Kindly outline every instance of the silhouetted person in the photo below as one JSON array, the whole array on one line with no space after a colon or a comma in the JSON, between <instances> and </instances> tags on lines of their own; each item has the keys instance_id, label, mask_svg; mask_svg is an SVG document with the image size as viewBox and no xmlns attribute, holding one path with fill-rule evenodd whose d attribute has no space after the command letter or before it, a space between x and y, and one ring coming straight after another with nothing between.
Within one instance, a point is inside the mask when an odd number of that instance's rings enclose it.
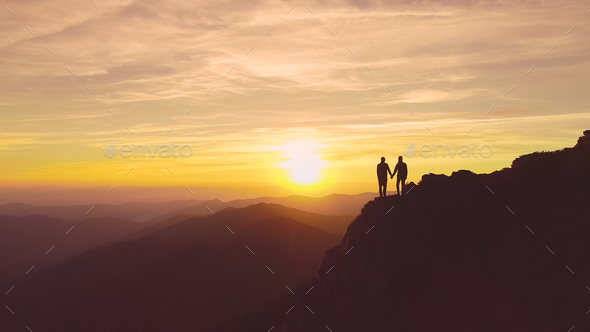
<instances>
[{"instance_id":1,"label":"silhouetted person","mask_svg":"<svg viewBox=\"0 0 590 332\"><path fill-rule=\"evenodd\" d=\"M386 196L387 185L388 177L387 179L388 174L392 176L393 176L390 169L388 164L386 163L385 162L385 157L381 157L381 161L382 162L377 165L377 173L379 185L379 191L380 197L382 197Z\"/></svg>"},{"instance_id":2,"label":"silhouetted person","mask_svg":"<svg viewBox=\"0 0 590 332\"><path fill-rule=\"evenodd\" d=\"M400 156L398 158L398 162L395 167L393 174L391 175L391 179L397 173L397 177L396 186L398 194L399 195L403 195L403 193L408 172L407 168L407 164L403 162L403 158L404 157ZM400 181L402 186L402 190L400 193Z\"/></svg>"}]
</instances>

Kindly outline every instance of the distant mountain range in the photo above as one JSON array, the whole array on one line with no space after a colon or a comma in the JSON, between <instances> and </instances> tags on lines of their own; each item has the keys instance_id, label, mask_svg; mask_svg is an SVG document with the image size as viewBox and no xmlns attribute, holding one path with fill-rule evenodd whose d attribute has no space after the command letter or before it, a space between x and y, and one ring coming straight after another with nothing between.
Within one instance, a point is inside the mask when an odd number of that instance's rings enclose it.
<instances>
[{"instance_id":1,"label":"distant mountain range","mask_svg":"<svg viewBox=\"0 0 590 332\"><path fill-rule=\"evenodd\" d=\"M175 214L200 215L205 215L211 213L209 209L215 212L229 207L236 208L246 207L253 204L264 203L280 204L284 206L306 211L328 215L345 216L351 220L359 213L362 207L367 201L375 197L375 193L362 193L364 194L351 195L334 194L327 196L316 198L311 197L294 195L286 197L263 197L252 199L233 200L228 202L223 202L219 200L211 200L182 209L160 215L150 220L150 222L160 222Z\"/></svg>"},{"instance_id":2,"label":"distant mountain range","mask_svg":"<svg viewBox=\"0 0 590 332\"><path fill-rule=\"evenodd\" d=\"M18 203L12 203L0 205L0 216L17 216L22 217L34 215L41 215L75 221L95 217L109 217L118 218L142 222L151 219L155 216L186 208L202 202L188 199L187 201L170 201L158 203L142 203L134 202L115 205L104 204L88 205L54 206L40 206Z\"/></svg>"},{"instance_id":3,"label":"distant mountain range","mask_svg":"<svg viewBox=\"0 0 590 332\"><path fill-rule=\"evenodd\" d=\"M154 190L146 190L146 187L136 186L117 186L73 187L51 186L25 187L5 187L0 190L0 204L4 204L17 202L43 206L54 206L110 204L117 202L125 203L130 202L160 202L165 199L170 201L187 200L187 198L203 201L215 198L226 201L242 198L252 198L261 196L278 197L283 197L294 193L286 188L275 186L263 186L243 188L216 188L193 186L189 184L192 194L183 186L159 186ZM108 191L108 195L104 195Z\"/></svg>"},{"instance_id":4,"label":"distant mountain range","mask_svg":"<svg viewBox=\"0 0 590 332\"><path fill-rule=\"evenodd\" d=\"M374 197L375 193L365 193L356 195L349 195L333 194L328 196L316 198L304 196L272 197L263 197L252 199L235 200L224 202L217 200L200 201L196 200L176 201L170 201L158 203L144 203L134 202L115 205L103 204L97 204L88 212L93 205L51 206L40 206L18 203L12 203L0 205L0 216L7 215L23 217L38 214L68 220L81 220L91 217L111 217L143 222L148 221L154 223L161 222L177 214L196 215L206 215L211 213L209 209L215 212L229 207L238 208L260 203L272 203L311 212L327 215L349 216L350 220L359 213L362 207L366 202Z\"/></svg>"}]
</instances>

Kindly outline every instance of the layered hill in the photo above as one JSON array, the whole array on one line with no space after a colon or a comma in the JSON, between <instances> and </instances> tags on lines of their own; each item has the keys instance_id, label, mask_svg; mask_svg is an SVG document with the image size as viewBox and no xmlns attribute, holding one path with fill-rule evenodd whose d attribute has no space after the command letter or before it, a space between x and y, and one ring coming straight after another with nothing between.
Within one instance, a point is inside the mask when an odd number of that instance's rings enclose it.
<instances>
[{"instance_id":1,"label":"layered hill","mask_svg":"<svg viewBox=\"0 0 590 332\"><path fill-rule=\"evenodd\" d=\"M30 273L35 273L81 253L95 246L119 239L139 231L148 225L127 220L109 217L91 218L79 221L70 221L39 215L27 216L29 217L0 216L0 285L4 284L15 277L23 275L34 265L34 269Z\"/></svg>"},{"instance_id":2,"label":"layered hill","mask_svg":"<svg viewBox=\"0 0 590 332\"><path fill-rule=\"evenodd\" d=\"M29 277L22 278L6 298L6 303L16 314L1 312L3 324L8 330L27 326L45 331L159 331L167 330L184 331L204 330L249 310L253 311L265 302L298 286L301 282L314 276L326 250L340 242L341 237L294 219L311 218L304 222L321 224L321 216L269 204L260 204L241 209L228 209L208 216L186 218L182 216L161 226L157 225L129 237L124 241L92 249L66 262Z\"/></svg>"},{"instance_id":3,"label":"layered hill","mask_svg":"<svg viewBox=\"0 0 590 332\"><path fill-rule=\"evenodd\" d=\"M318 272L318 279L269 304L262 311L238 317L214 331L243 331L268 330L271 326L278 331L340 331L554 331L589 330L590 324L587 313L590 308L590 243L587 239L590 233L590 132L586 131L575 147L552 152L539 152L517 158L509 168L489 174L475 174L469 171L457 171L450 176L429 174L404 197L378 198L366 204L361 213L350 226L341 244L328 251Z\"/></svg>"},{"instance_id":4,"label":"layered hill","mask_svg":"<svg viewBox=\"0 0 590 332\"><path fill-rule=\"evenodd\" d=\"M364 194L351 195L334 194L322 197L311 197L294 195L286 197L261 197L253 199L242 199L225 202L218 200L211 200L190 206L186 208L163 214L152 219L150 222L160 222L176 214L197 215L205 215L209 214L211 210L215 212L228 208L240 208L262 203L283 205L283 206L325 215L333 215L348 219L348 223L358 214L367 200L371 199L376 195L373 193L362 193ZM344 229L340 234L344 234Z\"/></svg>"}]
</instances>

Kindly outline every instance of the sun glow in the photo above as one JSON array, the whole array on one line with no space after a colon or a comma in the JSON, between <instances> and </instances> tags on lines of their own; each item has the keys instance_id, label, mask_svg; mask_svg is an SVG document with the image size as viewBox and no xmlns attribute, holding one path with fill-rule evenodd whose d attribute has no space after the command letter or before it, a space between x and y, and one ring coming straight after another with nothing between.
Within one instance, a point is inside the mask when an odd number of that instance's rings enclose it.
<instances>
[{"instance_id":1,"label":"sun glow","mask_svg":"<svg viewBox=\"0 0 590 332\"><path fill-rule=\"evenodd\" d=\"M289 171L290 175L290 181L302 185L308 185L316 183L321 180L321 172L328 164L322 159L320 154L316 152L320 147L317 143L309 141L296 141L284 145L279 148L280 151L284 153L284 157L286 160L281 162L278 166Z\"/></svg>"}]
</instances>

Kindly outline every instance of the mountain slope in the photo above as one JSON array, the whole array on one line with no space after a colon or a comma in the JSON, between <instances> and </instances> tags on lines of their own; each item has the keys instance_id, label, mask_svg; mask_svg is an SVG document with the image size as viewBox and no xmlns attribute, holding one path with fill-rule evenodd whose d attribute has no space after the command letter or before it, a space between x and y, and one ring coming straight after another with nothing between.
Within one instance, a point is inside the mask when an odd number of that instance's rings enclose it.
<instances>
[{"instance_id":1,"label":"mountain slope","mask_svg":"<svg viewBox=\"0 0 590 332\"><path fill-rule=\"evenodd\" d=\"M262 204L246 208L223 211L207 217L193 217L147 234L141 238L92 249L64 263L17 283L14 291L10 293L9 307L20 314L6 318L8 328L25 324L30 327L42 327L44 331L159 331L166 330L189 331L206 329L247 310L254 310L263 303L285 292L314 275L326 250L339 242L341 237L278 214L276 206Z\"/></svg>"},{"instance_id":2,"label":"mountain slope","mask_svg":"<svg viewBox=\"0 0 590 332\"><path fill-rule=\"evenodd\" d=\"M346 229L354 217L350 216L339 216L323 215L286 207L278 204L259 203L238 209L232 208L227 208L223 210L223 218L227 219L230 228L234 225L234 227L241 227L251 221L267 217L278 216L286 216L304 223L327 231L336 234L343 235L346 231ZM198 233L203 235L205 231L201 228L205 225L209 225L212 221L206 223L190 223L194 229L191 234ZM169 227L167 232L174 232L178 226L184 232L188 231L185 228L188 223L182 225ZM211 228L219 232L219 227L213 227ZM199 219L204 217L203 216L197 216L193 218ZM208 210L207 218L212 213ZM167 234L164 231L160 236ZM219 213L214 214L219 216Z\"/></svg>"},{"instance_id":3,"label":"mountain slope","mask_svg":"<svg viewBox=\"0 0 590 332\"><path fill-rule=\"evenodd\" d=\"M36 266L30 273L34 273L63 261L95 246L118 239L143 229L145 225L132 221L108 217L94 218L73 222L45 216L35 215L27 217L0 216L0 271L4 271L0 278L0 285L17 276L25 274L31 267ZM70 233L66 234L73 225Z\"/></svg>"}]
</instances>

